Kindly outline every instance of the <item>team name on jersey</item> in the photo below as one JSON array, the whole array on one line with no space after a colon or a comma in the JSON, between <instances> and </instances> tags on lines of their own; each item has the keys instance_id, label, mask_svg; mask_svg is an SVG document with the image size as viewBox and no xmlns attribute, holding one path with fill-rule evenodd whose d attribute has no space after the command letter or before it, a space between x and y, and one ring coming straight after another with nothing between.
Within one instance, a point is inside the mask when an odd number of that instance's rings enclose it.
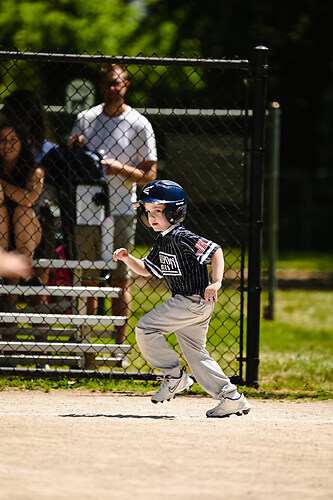
<instances>
[{"instance_id":1,"label":"team name on jersey","mask_svg":"<svg viewBox=\"0 0 333 500\"><path fill-rule=\"evenodd\" d=\"M161 268L163 275L177 276L181 276L182 275L177 259L176 255L170 254L160 251L159 256Z\"/></svg>"}]
</instances>

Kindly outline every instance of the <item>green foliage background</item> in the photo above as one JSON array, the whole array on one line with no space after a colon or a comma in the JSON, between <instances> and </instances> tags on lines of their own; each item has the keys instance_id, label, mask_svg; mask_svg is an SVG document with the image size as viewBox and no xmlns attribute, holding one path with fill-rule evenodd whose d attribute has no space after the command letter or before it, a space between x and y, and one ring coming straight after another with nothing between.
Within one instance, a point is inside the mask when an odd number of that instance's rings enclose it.
<instances>
[{"instance_id":1,"label":"green foliage background","mask_svg":"<svg viewBox=\"0 0 333 500\"><path fill-rule=\"evenodd\" d=\"M48 0L31 2L23 0L1 0L0 7L2 13L0 23L2 47L6 49L15 48L22 50L80 53L86 51L90 53L101 52L112 54L123 52L127 40L132 34L142 16L142 10L133 4L119 0L89 0L89 2L82 0Z\"/></svg>"},{"instance_id":2,"label":"green foliage background","mask_svg":"<svg viewBox=\"0 0 333 500\"><path fill-rule=\"evenodd\" d=\"M281 210L280 245L286 249L330 250L333 246L333 233L325 231L325 214L329 209L333 191L332 173L333 149L331 134L333 127L333 55L330 42L331 34L329 2L314 0L296 0L289 2L274 0L207 0L203 2L180 0L53 0L34 1L19 0L0 0L0 50L10 50L76 53L135 56L139 54L177 57L234 58L251 59L254 46L263 45L269 47L269 74L268 101L279 101L282 110L281 149L281 178L280 201ZM172 91L172 77L167 81L160 80L153 92L163 95L166 88ZM177 87L180 101L184 101L191 90ZM48 85L47 80L38 84ZM29 80L24 85L29 88Z\"/></svg>"}]
</instances>

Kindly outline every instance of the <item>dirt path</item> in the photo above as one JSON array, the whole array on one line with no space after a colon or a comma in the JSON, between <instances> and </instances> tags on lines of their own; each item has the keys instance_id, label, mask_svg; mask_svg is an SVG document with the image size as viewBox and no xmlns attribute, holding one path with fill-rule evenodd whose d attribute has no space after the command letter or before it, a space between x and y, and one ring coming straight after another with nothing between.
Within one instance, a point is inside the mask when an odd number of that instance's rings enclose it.
<instances>
[{"instance_id":1,"label":"dirt path","mask_svg":"<svg viewBox=\"0 0 333 500\"><path fill-rule=\"evenodd\" d=\"M213 405L210 398L179 396L171 402L152 406L148 396L139 396L70 390L44 393L38 391L24 392L9 390L0 393L0 429L1 435L0 500L133 500L148 500L277 499L331 499L333 490L332 443L333 402L251 401L252 409L248 416L225 419L207 419L204 412Z\"/></svg>"}]
</instances>

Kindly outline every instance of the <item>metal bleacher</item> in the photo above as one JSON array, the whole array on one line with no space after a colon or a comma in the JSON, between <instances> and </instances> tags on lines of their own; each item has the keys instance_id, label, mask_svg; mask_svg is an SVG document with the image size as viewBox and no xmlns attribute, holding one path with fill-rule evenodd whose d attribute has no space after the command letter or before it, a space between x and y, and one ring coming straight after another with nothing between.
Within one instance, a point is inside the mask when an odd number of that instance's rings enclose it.
<instances>
[{"instance_id":1,"label":"metal bleacher","mask_svg":"<svg viewBox=\"0 0 333 500\"><path fill-rule=\"evenodd\" d=\"M131 350L131 345L106 343L112 336L112 327L126 324L127 316L92 315L86 314L87 297L106 297L111 298L119 296L120 288L110 287L82 286L81 281L84 273L92 269L113 270L117 263L111 262L82 260L39 259L34 261L34 267L65 268L73 270L73 286L42 286L0 285L0 295L17 294L25 296L44 295L61 298L62 302L40 306L33 313L29 307L11 312L0 312L0 372L12 373L23 367L27 369L38 369L47 372L88 372L97 370L110 371L112 367L121 366L121 362Z\"/></svg>"}]
</instances>

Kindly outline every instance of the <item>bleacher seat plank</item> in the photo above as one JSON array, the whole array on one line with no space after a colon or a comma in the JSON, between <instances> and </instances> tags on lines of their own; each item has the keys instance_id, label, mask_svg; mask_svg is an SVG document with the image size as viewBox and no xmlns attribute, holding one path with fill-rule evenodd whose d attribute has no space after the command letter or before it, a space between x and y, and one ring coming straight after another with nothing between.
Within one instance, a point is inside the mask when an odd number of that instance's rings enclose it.
<instances>
[{"instance_id":1,"label":"bleacher seat plank","mask_svg":"<svg viewBox=\"0 0 333 500\"><path fill-rule=\"evenodd\" d=\"M72 260L50 259L37 259L33 261L33 267L44 268L52 268L57 269L61 268L91 270L91 269L102 270L113 270L117 268L117 262L113 261L114 260L108 261L98 260L94 261L88 260Z\"/></svg>"},{"instance_id":2,"label":"bleacher seat plank","mask_svg":"<svg viewBox=\"0 0 333 500\"><path fill-rule=\"evenodd\" d=\"M16 351L37 352L45 353L50 351L54 352L87 353L115 353L124 354L131 351L132 346L127 344L111 344L89 343L56 342L43 342L19 341L7 342L0 339L0 350L6 351Z\"/></svg>"},{"instance_id":3,"label":"bleacher seat plank","mask_svg":"<svg viewBox=\"0 0 333 500\"><path fill-rule=\"evenodd\" d=\"M0 312L0 321L3 321L7 323L35 323L57 324L88 325L92 326L97 325L109 326L110 325L121 326L126 324L128 318L125 316L114 316L96 315L50 314L45 314L17 312Z\"/></svg>"},{"instance_id":4,"label":"bleacher seat plank","mask_svg":"<svg viewBox=\"0 0 333 500\"><path fill-rule=\"evenodd\" d=\"M73 338L78 333L78 329L74 328L53 328L45 326L45 327L40 326L38 327L30 327L8 326L4 326L0 324L0 333L4 339L7 336L14 336L18 335L40 337L50 336L59 337L57 336Z\"/></svg>"},{"instance_id":5,"label":"bleacher seat plank","mask_svg":"<svg viewBox=\"0 0 333 500\"><path fill-rule=\"evenodd\" d=\"M122 289L118 287L114 287L74 286L40 286L0 285L0 294L11 294L34 295L44 295L61 296L68 297L66 296L97 297L108 297L112 298L119 297Z\"/></svg>"},{"instance_id":6,"label":"bleacher seat plank","mask_svg":"<svg viewBox=\"0 0 333 500\"><path fill-rule=\"evenodd\" d=\"M0 357L0 362L4 362L7 366L9 365L14 366L18 364L20 365L29 364L34 364L42 366L49 365L61 366L65 365L72 366L78 366L82 361L82 356L48 356L44 354L40 355L24 354L17 354L5 355L1 354Z\"/></svg>"}]
</instances>

